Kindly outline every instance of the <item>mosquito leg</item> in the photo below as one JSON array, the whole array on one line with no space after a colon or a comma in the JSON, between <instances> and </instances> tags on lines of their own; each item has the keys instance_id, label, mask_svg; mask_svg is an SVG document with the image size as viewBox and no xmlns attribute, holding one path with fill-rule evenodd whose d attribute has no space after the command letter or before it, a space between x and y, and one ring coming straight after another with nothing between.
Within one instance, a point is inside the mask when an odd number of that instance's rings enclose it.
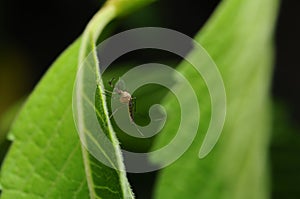
<instances>
[{"instance_id":1,"label":"mosquito leg","mask_svg":"<svg viewBox=\"0 0 300 199\"><path fill-rule=\"evenodd\" d=\"M146 136L142 133L138 127L134 122L135 121L131 121L132 125L134 125L137 130L142 137L144 137Z\"/></svg>"},{"instance_id":2,"label":"mosquito leg","mask_svg":"<svg viewBox=\"0 0 300 199\"><path fill-rule=\"evenodd\" d=\"M106 93L115 94L115 92L104 89L104 90Z\"/></svg>"},{"instance_id":3,"label":"mosquito leg","mask_svg":"<svg viewBox=\"0 0 300 199\"><path fill-rule=\"evenodd\" d=\"M118 93L110 91L109 90L103 89L105 91L101 94L103 94L108 97L112 97L114 100L116 96L117 98L117 95L114 95Z\"/></svg>"},{"instance_id":4,"label":"mosquito leg","mask_svg":"<svg viewBox=\"0 0 300 199\"><path fill-rule=\"evenodd\" d=\"M116 93L111 93L105 92L101 94L106 95L104 96L109 97L113 99L116 99L118 97L116 95L112 95Z\"/></svg>"},{"instance_id":5,"label":"mosquito leg","mask_svg":"<svg viewBox=\"0 0 300 199\"><path fill-rule=\"evenodd\" d=\"M112 97L112 94L110 93L105 92L103 93L102 94L108 97Z\"/></svg>"},{"instance_id":6,"label":"mosquito leg","mask_svg":"<svg viewBox=\"0 0 300 199\"><path fill-rule=\"evenodd\" d=\"M126 104L122 104L122 105L116 108L111 114L109 118L110 120L112 116L119 110L124 107L125 107Z\"/></svg>"}]
</instances>

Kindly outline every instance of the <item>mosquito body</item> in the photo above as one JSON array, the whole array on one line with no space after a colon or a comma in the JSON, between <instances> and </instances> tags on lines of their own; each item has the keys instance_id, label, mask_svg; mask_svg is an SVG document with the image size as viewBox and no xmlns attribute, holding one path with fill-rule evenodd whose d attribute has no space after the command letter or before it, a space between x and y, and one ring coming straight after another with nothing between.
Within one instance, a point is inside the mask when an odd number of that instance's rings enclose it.
<instances>
[{"instance_id":1,"label":"mosquito body","mask_svg":"<svg viewBox=\"0 0 300 199\"><path fill-rule=\"evenodd\" d=\"M132 95L128 92L120 89L121 88L115 87L117 88L114 88L114 92L118 94L120 96L119 101L123 104L129 105L128 106L128 110L131 122L134 122L134 117L135 103L135 99L137 98L130 96ZM113 88L114 87L113 85L112 81L113 82L115 78L113 78L113 79L109 81L109 85Z\"/></svg>"},{"instance_id":2,"label":"mosquito body","mask_svg":"<svg viewBox=\"0 0 300 199\"><path fill-rule=\"evenodd\" d=\"M118 86L117 86L114 88L113 82L115 78L113 78L109 81L109 85L114 89L112 93L112 94L115 93L119 95L120 97L119 99L120 103L125 104L128 106L129 117L131 122L135 127L139 133L143 136L144 136L143 134L136 125L134 119L134 115L136 103L135 101L136 99L135 97L131 97L133 96L128 92L122 89L118 88ZM111 114L113 115L118 109L117 109Z\"/></svg>"}]
</instances>

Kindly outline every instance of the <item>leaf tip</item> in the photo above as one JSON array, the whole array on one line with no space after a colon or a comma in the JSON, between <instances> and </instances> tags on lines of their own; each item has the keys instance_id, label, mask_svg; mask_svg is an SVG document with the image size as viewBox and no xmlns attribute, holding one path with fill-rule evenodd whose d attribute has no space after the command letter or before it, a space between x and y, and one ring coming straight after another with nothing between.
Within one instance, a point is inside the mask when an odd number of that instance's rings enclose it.
<instances>
[{"instance_id":1,"label":"leaf tip","mask_svg":"<svg viewBox=\"0 0 300 199\"><path fill-rule=\"evenodd\" d=\"M8 133L7 138L9 141L14 141L15 139L15 134L14 136L13 132L9 132L11 133Z\"/></svg>"}]
</instances>

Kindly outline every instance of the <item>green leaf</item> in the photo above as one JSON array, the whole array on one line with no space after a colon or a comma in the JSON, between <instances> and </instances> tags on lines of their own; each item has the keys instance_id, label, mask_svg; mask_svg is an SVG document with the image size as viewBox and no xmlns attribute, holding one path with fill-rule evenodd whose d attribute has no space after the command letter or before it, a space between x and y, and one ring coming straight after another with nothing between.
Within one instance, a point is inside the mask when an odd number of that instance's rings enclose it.
<instances>
[{"instance_id":1,"label":"green leaf","mask_svg":"<svg viewBox=\"0 0 300 199\"><path fill-rule=\"evenodd\" d=\"M25 105L21 111L10 132L15 138L3 165L1 173L1 183L3 188L2 199L11 198L86 198L88 192L81 153L80 144L73 122L71 105L73 82L75 78L80 40L78 40L60 56L40 82L28 99Z\"/></svg>"},{"instance_id":2,"label":"green leaf","mask_svg":"<svg viewBox=\"0 0 300 199\"><path fill-rule=\"evenodd\" d=\"M156 186L154 198L178 198L241 199L253 199L268 198L269 191L268 186L267 155L270 133L270 114L269 91L273 60L273 42L272 38L278 7L278 0L224 0L219 6L216 11L206 25L195 38L198 42L204 46L216 63L222 75L226 90L227 98L227 116L221 137L212 152L204 159L198 159L198 154L211 116L209 96L206 86L202 80L188 63L184 62L176 69L189 79L197 94L201 108L201 119L198 133L193 143L187 151L174 163L160 172ZM164 130L159 136L155 142L154 148L160 148L167 145L174 136L177 119L167 123ZM178 115L179 110L173 107L176 101L169 96L162 103L166 109L168 115ZM194 52L189 55L201 61ZM167 157L161 155L160 162ZM194 116L193 111L189 115ZM191 123L194 117L190 117Z\"/></svg>"},{"instance_id":3,"label":"green leaf","mask_svg":"<svg viewBox=\"0 0 300 199\"><path fill-rule=\"evenodd\" d=\"M76 124L82 141L84 145L82 148L84 164L86 169L87 180L90 192L90 198L96 198L100 197L107 198L134 198L133 194L128 183L121 153L118 141L109 120L109 115L106 108L104 92L99 69L99 61L97 57L96 45L97 39L108 21L114 17L116 12L115 7L110 5L112 1L108 1L108 4L97 14L93 18L88 25L83 35L79 56L79 61L80 67L78 71L74 91L74 96L73 107ZM106 165L99 161L97 154L103 157ZM107 143L111 143L111 147L107 147L103 141L105 139ZM94 120L90 118L98 118L98 120Z\"/></svg>"},{"instance_id":4,"label":"green leaf","mask_svg":"<svg viewBox=\"0 0 300 199\"><path fill-rule=\"evenodd\" d=\"M21 99L11 106L10 106L8 110L1 115L0 120L0 144L6 139L8 131L9 131L10 127L12 124L24 101L25 100Z\"/></svg>"},{"instance_id":5,"label":"green leaf","mask_svg":"<svg viewBox=\"0 0 300 199\"><path fill-rule=\"evenodd\" d=\"M72 94L78 66L82 61L96 45L96 41L104 27L114 18L150 2L146 0L142 1L114 0L110 0L104 6L95 16L88 25L83 35L82 39L78 40L65 51L55 62L34 90L25 104L12 128L11 133L15 138L4 163L1 171L2 199L21 198L81 198L133 198L131 191L124 172L118 172L102 164L90 155L80 143L74 123L72 109ZM108 118L108 114L105 108L105 101L99 89L96 104L97 110L101 113L100 117ZM118 144L111 127L108 133L115 144L115 151L118 158L118 166L122 167L121 157ZM110 126L109 121L105 120L106 125Z\"/></svg>"},{"instance_id":6,"label":"green leaf","mask_svg":"<svg viewBox=\"0 0 300 199\"><path fill-rule=\"evenodd\" d=\"M8 150L10 144L10 140L13 140L13 137L9 135L8 134L10 127L12 124L24 101L25 100L21 99L14 104L5 112L1 115L0 120L0 165L2 162L4 157Z\"/></svg>"}]
</instances>

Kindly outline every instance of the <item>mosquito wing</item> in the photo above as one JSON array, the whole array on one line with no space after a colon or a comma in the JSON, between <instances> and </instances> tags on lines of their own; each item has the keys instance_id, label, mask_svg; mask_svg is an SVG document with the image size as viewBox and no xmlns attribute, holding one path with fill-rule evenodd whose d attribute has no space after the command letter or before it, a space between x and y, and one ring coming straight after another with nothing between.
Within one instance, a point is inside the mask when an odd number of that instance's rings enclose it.
<instances>
[{"instance_id":1,"label":"mosquito wing","mask_svg":"<svg viewBox=\"0 0 300 199\"><path fill-rule=\"evenodd\" d=\"M126 86L124 80L123 81L120 77L118 81L115 85L115 89L121 90L124 91L126 90Z\"/></svg>"}]
</instances>

